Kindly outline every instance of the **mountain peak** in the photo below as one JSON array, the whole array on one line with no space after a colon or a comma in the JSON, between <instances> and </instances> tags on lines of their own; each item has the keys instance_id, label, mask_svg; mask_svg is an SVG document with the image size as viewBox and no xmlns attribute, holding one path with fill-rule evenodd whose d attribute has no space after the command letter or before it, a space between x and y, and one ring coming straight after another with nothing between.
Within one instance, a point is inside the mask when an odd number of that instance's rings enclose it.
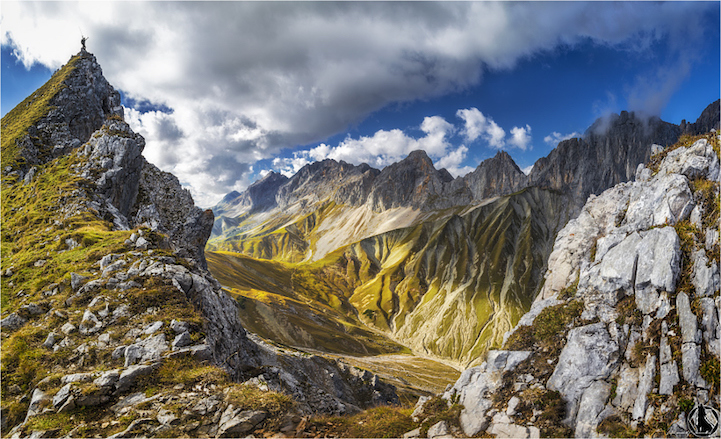
<instances>
[{"instance_id":1,"label":"mountain peak","mask_svg":"<svg viewBox=\"0 0 721 439\"><path fill-rule=\"evenodd\" d=\"M53 158L63 155L86 142L95 131L101 128L106 119L112 116L123 118L123 108L120 102L120 96L104 77L101 68L93 54L83 51L69 59L68 63L55 72L49 81L9 112L2 118L2 165L13 167L20 174L27 172L32 166L44 163Z\"/></svg>"},{"instance_id":2,"label":"mountain peak","mask_svg":"<svg viewBox=\"0 0 721 439\"><path fill-rule=\"evenodd\" d=\"M494 157L487 159L480 163L474 171L466 175L464 179L474 198L478 200L500 195L505 195L519 190L528 185L528 180L512 158L506 151L499 150Z\"/></svg>"}]
</instances>

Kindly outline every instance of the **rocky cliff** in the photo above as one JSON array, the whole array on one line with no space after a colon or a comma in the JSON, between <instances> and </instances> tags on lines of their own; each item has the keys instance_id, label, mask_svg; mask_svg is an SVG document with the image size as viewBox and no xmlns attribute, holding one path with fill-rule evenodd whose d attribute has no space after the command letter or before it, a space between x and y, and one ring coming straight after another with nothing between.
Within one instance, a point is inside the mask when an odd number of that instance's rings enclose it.
<instances>
[{"instance_id":1,"label":"rocky cliff","mask_svg":"<svg viewBox=\"0 0 721 439\"><path fill-rule=\"evenodd\" d=\"M551 188L562 191L570 196L574 217L591 194L597 195L613 185L631 180L638 164L648 162L653 144L667 146L676 142L681 132L681 127L664 122L657 118L645 118L632 113L623 111L620 115L613 114L598 120L587 130L582 138L576 138L563 141L546 157L539 159L534 165L528 179L530 185Z\"/></svg>"},{"instance_id":2,"label":"rocky cliff","mask_svg":"<svg viewBox=\"0 0 721 439\"><path fill-rule=\"evenodd\" d=\"M503 151L499 151L494 157L481 162L477 168L472 172L463 177L464 180L472 195L474 200L481 200L497 196L506 195L519 190L528 186L528 178L519 168L507 152Z\"/></svg>"},{"instance_id":3,"label":"rocky cliff","mask_svg":"<svg viewBox=\"0 0 721 439\"><path fill-rule=\"evenodd\" d=\"M695 123L689 123L683 120L680 125L681 131L685 134L697 135L706 133L714 130L718 131L721 126L721 100L717 100L706 107L698 118Z\"/></svg>"},{"instance_id":4,"label":"rocky cliff","mask_svg":"<svg viewBox=\"0 0 721 439\"><path fill-rule=\"evenodd\" d=\"M579 437L634 437L642 435L687 436L686 417L696 403L719 407L719 352L721 300L719 296L719 138L713 134L682 142L655 155L647 166L639 165L633 182L618 184L596 197L591 196L576 219L571 220L558 234L549 260L543 288L531 309L507 335L503 350L490 351L483 365L466 370L456 384L443 395L447 401L464 405L456 422L465 435L492 434L504 437L574 436Z\"/></svg>"},{"instance_id":5,"label":"rocky cliff","mask_svg":"<svg viewBox=\"0 0 721 439\"><path fill-rule=\"evenodd\" d=\"M329 359L277 348L249 338L238 317L238 306L206 269L204 247L213 225L213 213L199 209L175 177L148 163L141 154L146 142L123 121L118 93L107 83L93 55L83 51L56 73L50 81L3 118L2 239L2 430L4 436L152 436L222 436L243 434L265 425L298 424L300 415L318 412L342 414L377 404L398 401L393 388L371 375Z\"/></svg>"}]
</instances>

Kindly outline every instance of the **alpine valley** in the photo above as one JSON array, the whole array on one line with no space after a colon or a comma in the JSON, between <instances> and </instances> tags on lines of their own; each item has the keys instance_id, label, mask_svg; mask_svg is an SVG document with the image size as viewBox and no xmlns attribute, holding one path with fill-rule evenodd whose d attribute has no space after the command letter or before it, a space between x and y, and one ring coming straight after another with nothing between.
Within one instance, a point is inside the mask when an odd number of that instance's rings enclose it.
<instances>
[{"instance_id":1,"label":"alpine valley","mask_svg":"<svg viewBox=\"0 0 721 439\"><path fill-rule=\"evenodd\" d=\"M597 120L581 137L563 141L526 174L502 151L463 177L454 178L420 150L381 170L328 160L307 165L290 178L272 171L240 193L233 191L211 210L198 209L177 178L147 162L142 154L146 141L126 124L119 94L105 79L95 57L84 49L2 119L2 436L9 437L627 437L688 435L686 417L696 403L718 407L721 348L719 277L719 100L707 106L696 122L677 125L627 112Z\"/></svg>"}]
</instances>

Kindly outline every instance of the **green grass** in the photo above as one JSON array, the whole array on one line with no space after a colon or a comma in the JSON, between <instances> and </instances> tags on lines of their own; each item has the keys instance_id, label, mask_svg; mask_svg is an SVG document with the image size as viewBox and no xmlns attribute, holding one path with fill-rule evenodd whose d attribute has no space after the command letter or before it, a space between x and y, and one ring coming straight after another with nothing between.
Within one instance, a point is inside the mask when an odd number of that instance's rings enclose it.
<instances>
[{"instance_id":1,"label":"green grass","mask_svg":"<svg viewBox=\"0 0 721 439\"><path fill-rule=\"evenodd\" d=\"M413 409L409 408L391 407L383 406L370 409L353 416L325 416L312 418L305 431L315 437L365 438L400 438L405 433L417 427L410 417Z\"/></svg>"},{"instance_id":2,"label":"green grass","mask_svg":"<svg viewBox=\"0 0 721 439\"><path fill-rule=\"evenodd\" d=\"M5 115L1 122L2 135L1 146L2 151L1 156L3 168L9 166L15 167L21 162L20 151L16 142L28 134L28 129L49 113L52 108L50 101L65 87L64 82L72 72L81 57L76 55L62 68L56 72L47 82Z\"/></svg>"}]
</instances>

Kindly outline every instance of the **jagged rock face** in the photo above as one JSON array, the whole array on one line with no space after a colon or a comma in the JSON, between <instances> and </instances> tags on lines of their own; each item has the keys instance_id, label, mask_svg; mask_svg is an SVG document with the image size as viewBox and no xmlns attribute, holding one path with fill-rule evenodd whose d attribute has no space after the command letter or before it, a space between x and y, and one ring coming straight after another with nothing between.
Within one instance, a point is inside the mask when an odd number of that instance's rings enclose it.
<instances>
[{"instance_id":1,"label":"jagged rock face","mask_svg":"<svg viewBox=\"0 0 721 439\"><path fill-rule=\"evenodd\" d=\"M271 171L261 179L251 185L241 194L235 191L228 194L224 198L213 210L216 216L224 215L234 217L241 213L267 210L277 205L276 199L280 186L287 182L288 178L280 174Z\"/></svg>"},{"instance_id":2,"label":"jagged rock face","mask_svg":"<svg viewBox=\"0 0 721 439\"><path fill-rule=\"evenodd\" d=\"M338 162L328 159L320 162L316 162L305 166L285 184L279 188L276 197L277 204L282 208L299 203L303 206L311 206L330 197L345 203L356 205L365 202L369 184L373 179L377 171L373 170L366 164L356 166L343 162Z\"/></svg>"},{"instance_id":3,"label":"jagged rock face","mask_svg":"<svg viewBox=\"0 0 721 439\"><path fill-rule=\"evenodd\" d=\"M137 198L140 175L140 171L145 161L141 154L146 142L141 136L132 132L130 128L125 122L118 120L109 120L90 140L84 147L82 154L87 157L88 161L82 175L87 178L93 178L94 174L100 174L96 181L97 189L96 193L104 198L118 210L121 217L127 217ZM125 228L130 227L125 220Z\"/></svg>"},{"instance_id":4,"label":"jagged rock face","mask_svg":"<svg viewBox=\"0 0 721 439\"><path fill-rule=\"evenodd\" d=\"M142 392L126 396L131 389L142 390L144 377L158 378L158 370L184 362L186 368L211 363L227 370L235 380L247 380L272 367L285 383L297 383L298 392L282 387L299 399L301 413L324 412L337 414L376 404L398 401L393 387L382 383L373 374L359 376L333 360L307 358L299 354L257 344L249 339L238 317L238 306L206 269L204 247L213 226L213 213L196 208L189 192L182 188L177 178L148 163L141 155L145 142L124 122L116 105L117 94L105 81L92 55L82 52L61 92L50 101L60 106L38 123L50 131L47 118L60 120L64 108L78 119L57 128L62 136L85 136L90 140L75 150L62 146L65 156L49 159L23 179L14 174L3 176L3 204L33 195L41 207L31 213L42 229L5 230L7 223L19 228L27 225L23 204L3 212L3 242L23 231L37 237L56 235L52 245L32 241L3 254L3 263L22 264L23 274L8 281L14 270L3 270L3 287L14 288L13 280L32 285L31 296L20 290L11 306L14 311L3 317L3 377L20 375L17 357L8 367L6 344L25 346L24 326L31 325L38 333L60 326L31 348L52 351L53 373L80 370L79 374L65 374L58 382L31 378L47 370L35 366L20 378L33 392L24 423L21 418L13 433L32 432L34 416L72 411L82 407L107 406L120 417L136 404L147 401ZM120 436L166 432L166 422L182 423L187 435L236 431L232 425L239 415L224 399L223 390L214 385L191 394L158 395L151 400L179 397L189 408L201 404L200 399L213 399L212 410L206 406L198 416L210 415L211 425L196 426L186 414L182 420L165 409L157 411L158 418L131 424ZM312 369L320 376L305 387L301 385ZM181 322L169 319L167 313L180 314L191 320ZM251 416L250 432L261 418ZM39 388L57 390L51 398ZM46 151L50 145L40 144L37 149ZM78 146L78 137L66 145ZM106 372L107 363L118 367ZM161 330L167 324L172 332Z\"/></svg>"},{"instance_id":5,"label":"jagged rock face","mask_svg":"<svg viewBox=\"0 0 721 439\"><path fill-rule=\"evenodd\" d=\"M681 130L684 134L692 134L690 135L702 134L714 130L718 131L721 125L721 99L708 105L703 111L695 123L689 123L683 120L680 126Z\"/></svg>"},{"instance_id":6,"label":"jagged rock face","mask_svg":"<svg viewBox=\"0 0 721 439\"><path fill-rule=\"evenodd\" d=\"M613 114L607 119L599 119L586 132L583 138L576 138L563 141L546 157L539 159L534 166L529 176L529 184L560 190L572 195L575 211L580 210L589 195L598 194L611 186L633 179L638 164L648 161L652 144L669 145L675 142L682 132L678 126L664 122L657 118L644 119L625 111L618 115Z\"/></svg>"},{"instance_id":7,"label":"jagged rock face","mask_svg":"<svg viewBox=\"0 0 721 439\"><path fill-rule=\"evenodd\" d=\"M82 51L75 62L75 67L64 82L66 86L49 103L53 107L46 116L29 131L28 136L20 141L21 155L25 158L27 166L37 165L43 162L41 151L51 147L52 157L60 156L86 142L94 132L102 126L107 117L114 115L123 116L123 108L120 102L120 96L102 75L102 69L92 54Z\"/></svg>"},{"instance_id":8,"label":"jagged rock face","mask_svg":"<svg viewBox=\"0 0 721 439\"><path fill-rule=\"evenodd\" d=\"M424 151L414 151L403 160L384 168L375 180L368 202L373 210L380 211L398 207L409 206L413 208L426 210L439 209L470 203L471 199L470 193L462 185L452 184L453 180L447 172L440 172L435 169L430 159Z\"/></svg>"},{"instance_id":9,"label":"jagged rock face","mask_svg":"<svg viewBox=\"0 0 721 439\"><path fill-rule=\"evenodd\" d=\"M177 178L172 174L161 171L153 165L143 160L139 183L139 196L133 210L132 224L148 224L153 230L157 230L168 235L175 250L179 255L196 261L201 267L206 268L204 253L205 244L210 235L214 219L212 211L196 207L189 192L181 186Z\"/></svg>"},{"instance_id":10,"label":"jagged rock face","mask_svg":"<svg viewBox=\"0 0 721 439\"><path fill-rule=\"evenodd\" d=\"M710 380L719 383L713 364L718 364L719 320L721 309L718 279L714 268L718 263L718 246L713 240L706 245L706 229L715 229L719 224L700 219L707 215L718 219L718 204L706 200L719 197L719 155L705 138L664 153L663 160L653 169L638 166L637 181L619 184L588 200L578 218L570 221L559 233L549 260L545 283L530 312L506 338L507 343L531 354L518 367L519 371L505 376L498 388L516 389L502 398L468 403L464 411L488 422L489 410L504 411L514 398L524 398L523 388L556 390L565 403L565 418L558 423L577 437L601 437L618 428L653 430L659 428L685 433L685 410L678 401L688 399L716 406L720 403L718 389L710 390ZM582 311L556 330L559 344L550 346L532 337L549 329L548 324L572 306ZM457 391L462 395L478 386L459 381ZM495 421L505 426L507 420L494 416L485 431L496 431ZM518 387L519 378L529 377L523 385ZM705 255L712 249L714 253L713 260ZM694 284L696 276L705 279Z\"/></svg>"},{"instance_id":11,"label":"jagged rock face","mask_svg":"<svg viewBox=\"0 0 721 439\"><path fill-rule=\"evenodd\" d=\"M475 200L480 200L496 196L505 195L520 190L528 185L528 178L520 169L505 151L499 151L494 158L485 160L472 172L463 177L472 195Z\"/></svg>"}]
</instances>

